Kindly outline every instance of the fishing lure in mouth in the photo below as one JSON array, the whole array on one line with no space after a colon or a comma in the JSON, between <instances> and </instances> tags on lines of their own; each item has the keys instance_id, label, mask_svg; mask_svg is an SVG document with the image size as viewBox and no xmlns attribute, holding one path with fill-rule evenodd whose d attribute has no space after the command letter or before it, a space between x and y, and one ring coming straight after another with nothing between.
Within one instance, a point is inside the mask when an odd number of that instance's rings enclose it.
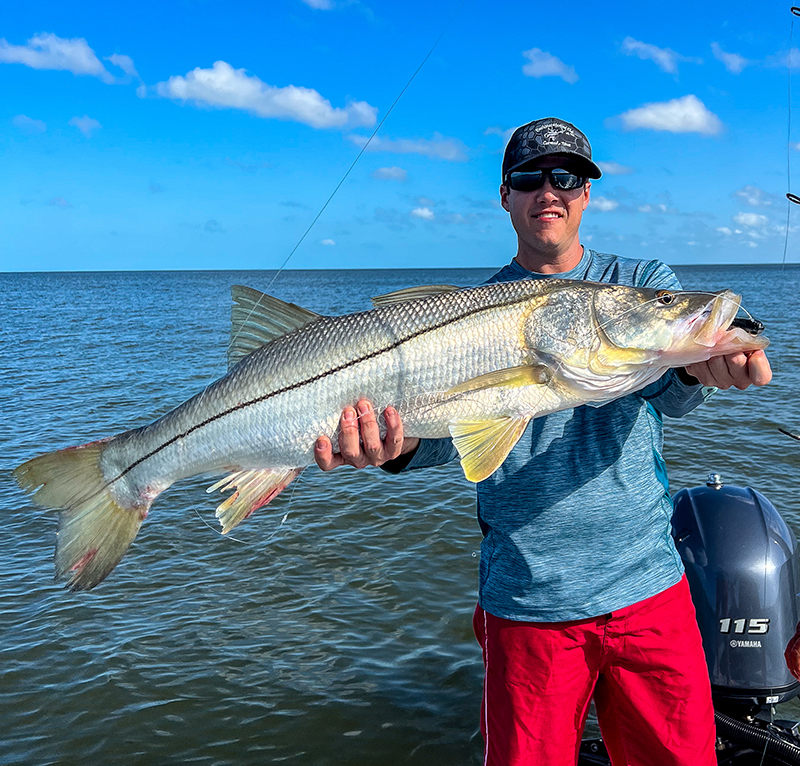
<instances>
[{"instance_id":1,"label":"fishing lure in mouth","mask_svg":"<svg viewBox=\"0 0 800 766\"><path fill-rule=\"evenodd\" d=\"M728 329L739 328L752 335L757 336L763 333L765 327L764 323L756 319L749 317L738 317L733 319Z\"/></svg>"}]
</instances>

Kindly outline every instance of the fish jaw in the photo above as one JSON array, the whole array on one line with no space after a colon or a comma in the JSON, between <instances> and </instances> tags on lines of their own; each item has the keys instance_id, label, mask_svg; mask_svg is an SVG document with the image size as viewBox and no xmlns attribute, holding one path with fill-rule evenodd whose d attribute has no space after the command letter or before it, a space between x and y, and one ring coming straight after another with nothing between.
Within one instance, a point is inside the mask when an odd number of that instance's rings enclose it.
<instances>
[{"instance_id":1,"label":"fish jaw","mask_svg":"<svg viewBox=\"0 0 800 766\"><path fill-rule=\"evenodd\" d=\"M755 335L739 327L733 327L732 323L740 307L742 297L726 289L716 295L703 309L688 317L683 322L684 326L675 333L675 342L664 352L662 359L671 366L680 366L708 360L712 357L764 349L769 346L769 339L762 335Z\"/></svg>"}]
</instances>

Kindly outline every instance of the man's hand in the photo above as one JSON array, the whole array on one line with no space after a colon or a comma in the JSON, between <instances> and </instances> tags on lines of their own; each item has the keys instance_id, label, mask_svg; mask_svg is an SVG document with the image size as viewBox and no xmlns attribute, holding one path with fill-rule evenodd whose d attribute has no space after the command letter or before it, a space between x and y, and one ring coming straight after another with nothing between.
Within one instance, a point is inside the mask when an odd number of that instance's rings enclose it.
<instances>
[{"instance_id":1,"label":"man's hand","mask_svg":"<svg viewBox=\"0 0 800 766\"><path fill-rule=\"evenodd\" d=\"M785 658L788 668L794 677L800 680L800 624L798 624L796 633L789 642L784 653Z\"/></svg>"},{"instance_id":2,"label":"man's hand","mask_svg":"<svg viewBox=\"0 0 800 766\"><path fill-rule=\"evenodd\" d=\"M714 357L707 361L689 365L685 367L686 372L694 377L704 385L725 389L733 387L743 390L751 385L762 386L770 382L772 375L770 364L763 350L757 350L752 352L738 352L723 356Z\"/></svg>"},{"instance_id":3,"label":"man's hand","mask_svg":"<svg viewBox=\"0 0 800 766\"><path fill-rule=\"evenodd\" d=\"M386 435L382 442L376 415L371 403L366 400L360 400L355 409L351 407L345 408L340 419L339 452L334 454L330 438L321 435L315 444L314 455L318 466L324 471L329 471L341 465L345 464L360 468L380 465L412 450L419 444L419 438L403 438L403 427L397 411L391 407L387 407L383 413L386 424Z\"/></svg>"}]
</instances>

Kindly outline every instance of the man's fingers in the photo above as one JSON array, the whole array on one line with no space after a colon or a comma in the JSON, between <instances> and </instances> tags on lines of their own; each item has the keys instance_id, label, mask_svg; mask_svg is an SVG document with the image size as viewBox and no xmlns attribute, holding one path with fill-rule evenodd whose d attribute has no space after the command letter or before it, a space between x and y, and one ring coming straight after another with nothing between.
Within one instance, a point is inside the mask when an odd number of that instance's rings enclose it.
<instances>
[{"instance_id":1,"label":"man's fingers","mask_svg":"<svg viewBox=\"0 0 800 766\"><path fill-rule=\"evenodd\" d=\"M314 454L315 460L320 469L324 471L329 471L343 464L343 459L339 453L333 453L331 441L326 436L322 436L317 439L314 449Z\"/></svg>"},{"instance_id":2,"label":"man's fingers","mask_svg":"<svg viewBox=\"0 0 800 766\"><path fill-rule=\"evenodd\" d=\"M365 399L359 401L355 407L347 407L343 410L339 425L338 453L334 452L330 439L326 436L319 437L315 443L314 452L315 461L322 470L327 471L344 464L362 468L372 465L378 466L399 456L408 441L411 449L417 446L419 439L404 439L401 419L395 408L387 407L383 414L386 426L386 434L382 440L379 421L371 402Z\"/></svg>"},{"instance_id":3,"label":"man's fingers","mask_svg":"<svg viewBox=\"0 0 800 766\"><path fill-rule=\"evenodd\" d=\"M686 371L695 377L706 386L715 386L721 389L727 389L734 386L742 390L752 385L764 386L772 380L772 371L766 355L761 349L751 353L738 352L724 356L714 357L706 362L702 362L686 366Z\"/></svg>"},{"instance_id":4,"label":"man's fingers","mask_svg":"<svg viewBox=\"0 0 800 766\"><path fill-rule=\"evenodd\" d=\"M748 370L748 356L743 352L722 357L725 361L728 373L734 386L741 390L746 389L751 383Z\"/></svg>"},{"instance_id":5,"label":"man's fingers","mask_svg":"<svg viewBox=\"0 0 800 766\"><path fill-rule=\"evenodd\" d=\"M360 400L357 405L359 421L359 428L364 455L368 463L372 465L378 465L383 462L383 445L375 412L370 402L366 400Z\"/></svg>"},{"instance_id":6,"label":"man's fingers","mask_svg":"<svg viewBox=\"0 0 800 766\"><path fill-rule=\"evenodd\" d=\"M753 385L760 386L768 384L772 378L772 370L768 358L763 350L758 350L749 355L748 362L749 375Z\"/></svg>"},{"instance_id":7,"label":"man's fingers","mask_svg":"<svg viewBox=\"0 0 800 766\"><path fill-rule=\"evenodd\" d=\"M340 421L339 450L344 463L360 468L365 467L368 463L361 446L361 438L358 419L355 409L347 406L343 411Z\"/></svg>"},{"instance_id":8,"label":"man's fingers","mask_svg":"<svg viewBox=\"0 0 800 766\"><path fill-rule=\"evenodd\" d=\"M713 380L712 385L724 390L730 389L735 383L726 356L718 356L709 359L707 363Z\"/></svg>"},{"instance_id":9,"label":"man's fingers","mask_svg":"<svg viewBox=\"0 0 800 766\"><path fill-rule=\"evenodd\" d=\"M384 456L385 460L392 460L398 457L401 453L404 442L402 422L396 410L392 407L387 407L384 413L384 418L386 425L386 433L384 441Z\"/></svg>"}]
</instances>

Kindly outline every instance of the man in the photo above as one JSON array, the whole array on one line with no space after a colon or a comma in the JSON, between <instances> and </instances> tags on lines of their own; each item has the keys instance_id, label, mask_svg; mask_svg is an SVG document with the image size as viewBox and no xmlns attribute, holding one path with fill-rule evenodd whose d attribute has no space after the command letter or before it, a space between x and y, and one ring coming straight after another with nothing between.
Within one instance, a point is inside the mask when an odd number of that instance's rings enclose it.
<instances>
[{"instance_id":1,"label":"man","mask_svg":"<svg viewBox=\"0 0 800 766\"><path fill-rule=\"evenodd\" d=\"M724 388L767 384L772 374L764 352L734 354L673 371L641 391L599 407L583 406L533 420L500 469L477 486L479 523L484 534L481 552L479 598L473 625L483 651L485 672L481 727L485 743L485 763L497 766L575 764L590 700L594 697L601 729L614 765L713 766L715 733L709 683L699 634L682 566L670 536L671 506L662 451L662 414L679 418L702 402L710 386ZM671 269L657 261L639 261L595 252L581 246L578 227L590 199L591 180L601 177L586 136L571 124L550 117L517 128L505 150L500 198L518 237L515 259L489 281L557 277L672 289L681 287ZM396 410L384 411L387 428L383 442L370 403L363 401L341 415L340 453L333 454L327 437L318 439L315 458L324 471L345 463L359 467L378 464L393 472L443 463L457 456L450 440L404 439Z\"/></svg>"}]
</instances>

